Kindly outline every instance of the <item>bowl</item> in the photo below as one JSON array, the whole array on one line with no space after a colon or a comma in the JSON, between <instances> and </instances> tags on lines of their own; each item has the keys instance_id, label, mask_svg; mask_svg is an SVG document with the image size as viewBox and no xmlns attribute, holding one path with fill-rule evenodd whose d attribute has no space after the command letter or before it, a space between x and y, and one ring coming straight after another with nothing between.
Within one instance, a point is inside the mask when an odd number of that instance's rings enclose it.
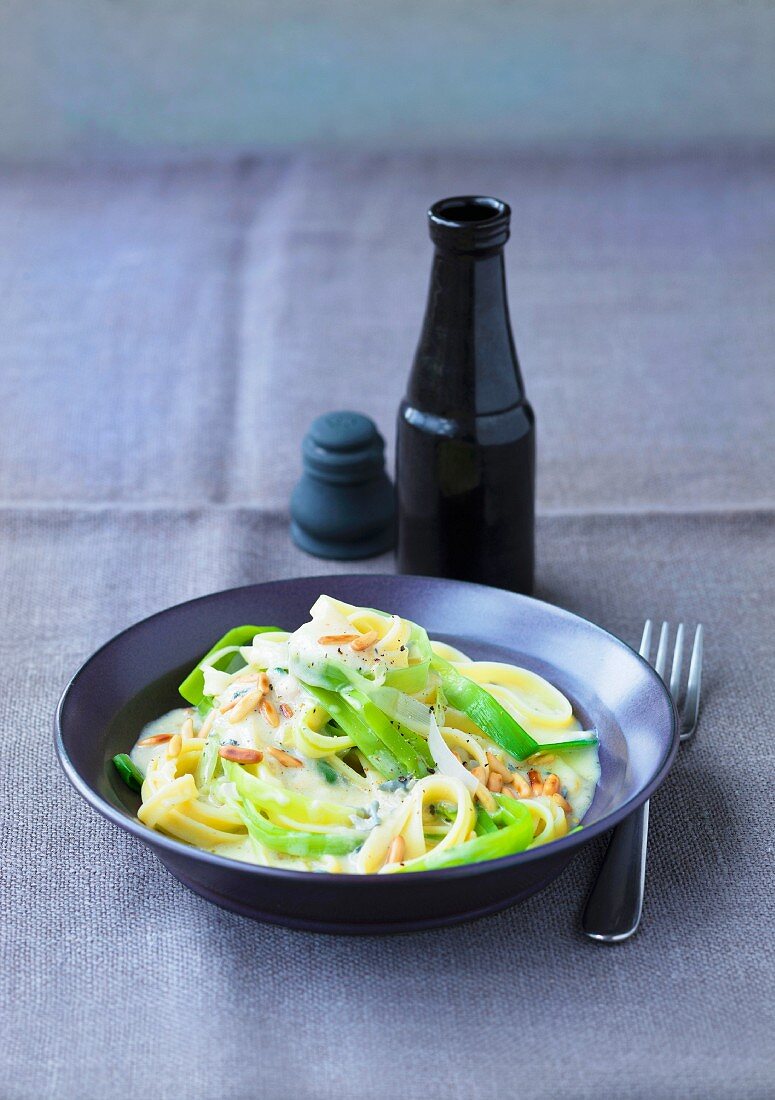
<instances>
[{"instance_id":1,"label":"bowl","mask_svg":"<svg viewBox=\"0 0 775 1100\"><path fill-rule=\"evenodd\" d=\"M88 659L67 685L56 711L55 736L60 763L78 792L101 814L142 841L177 879L208 900L245 916L307 930L363 934L413 930L471 919L509 906L547 886L585 844L623 819L650 796L666 777L679 741L673 700L655 671L621 640L578 616L533 598L474 584L425 577L360 575L303 578L253 585L215 593L166 609L121 632ZM239 623L256 622L292 630L308 619L310 606L322 592L355 604L382 608L420 622L432 636L452 643L478 659L507 660L539 672L566 694L585 728L596 728L600 737L601 778L582 829L545 846L492 861L434 871L401 875L336 875L255 866L205 852L148 829L135 818L140 799L124 785L111 762L112 755L130 750L144 723L179 704L177 685L217 638Z\"/></svg>"}]
</instances>

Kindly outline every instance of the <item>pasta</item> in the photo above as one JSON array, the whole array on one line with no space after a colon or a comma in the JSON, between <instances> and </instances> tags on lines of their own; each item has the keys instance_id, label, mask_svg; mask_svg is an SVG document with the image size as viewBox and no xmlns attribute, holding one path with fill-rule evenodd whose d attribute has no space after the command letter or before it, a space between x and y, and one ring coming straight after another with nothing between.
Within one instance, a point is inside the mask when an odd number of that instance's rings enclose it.
<instances>
[{"instance_id":1,"label":"pasta","mask_svg":"<svg viewBox=\"0 0 775 1100\"><path fill-rule=\"evenodd\" d=\"M444 642L430 640L424 629L409 619L321 596L312 607L310 620L292 634L273 628L239 626L223 637L187 677L180 690L187 704L146 725L130 754L114 758L120 774L142 794L138 817L146 826L191 845L261 865L331 873L386 874L437 869L507 855L553 841L578 827L592 800L599 773L596 733L582 730L567 697L535 672L504 662L476 661Z\"/></svg>"}]
</instances>

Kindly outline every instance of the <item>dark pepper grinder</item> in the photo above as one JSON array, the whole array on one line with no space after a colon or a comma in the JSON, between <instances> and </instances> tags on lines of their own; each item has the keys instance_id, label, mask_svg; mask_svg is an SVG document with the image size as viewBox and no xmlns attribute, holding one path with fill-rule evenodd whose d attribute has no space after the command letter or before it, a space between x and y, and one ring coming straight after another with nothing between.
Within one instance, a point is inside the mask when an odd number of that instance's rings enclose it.
<instances>
[{"instance_id":1,"label":"dark pepper grinder","mask_svg":"<svg viewBox=\"0 0 775 1100\"><path fill-rule=\"evenodd\" d=\"M534 571L535 426L533 410L527 402L512 334L507 301L503 250L510 234L510 206L495 198L467 196L443 199L429 208L429 233L435 247L425 317L405 397L399 409L397 435L398 569L402 572L475 581L526 593L532 592Z\"/></svg>"}]
</instances>

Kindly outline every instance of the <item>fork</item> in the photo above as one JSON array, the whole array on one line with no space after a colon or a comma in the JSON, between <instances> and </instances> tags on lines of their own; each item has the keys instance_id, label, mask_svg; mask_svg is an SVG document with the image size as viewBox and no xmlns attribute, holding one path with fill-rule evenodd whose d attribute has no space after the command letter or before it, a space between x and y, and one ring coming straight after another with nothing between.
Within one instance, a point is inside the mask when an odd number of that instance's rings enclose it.
<instances>
[{"instance_id":1,"label":"fork","mask_svg":"<svg viewBox=\"0 0 775 1100\"><path fill-rule=\"evenodd\" d=\"M614 829L596 881L589 896L582 918L582 929L590 939L607 944L622 942L630 938L638 928L642 912L645 880L649 811L649 805L648 800ZM699 712L703 648L703 626L698 624L695 633L683 706L678 708L684 648L684 624L680 623L676 632L669 687L679 717L681 742L690 739L695 731ZM665 679L670 629L668 622L663 621L653 666L659 677ZM639 653L648 662L652 644L653 623L647 619L644 627Z\"/></svg>"}]
</instances>

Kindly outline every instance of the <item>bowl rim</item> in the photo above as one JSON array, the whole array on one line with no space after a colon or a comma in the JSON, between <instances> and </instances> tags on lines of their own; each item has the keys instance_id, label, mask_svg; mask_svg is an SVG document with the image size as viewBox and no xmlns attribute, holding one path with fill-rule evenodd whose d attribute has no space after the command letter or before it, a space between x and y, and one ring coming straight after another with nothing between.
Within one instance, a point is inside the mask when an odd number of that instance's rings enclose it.
<instances>
[{"instance_id":1,"label":"bowl rim","mask_svg":"<svg viewBox=\"0 0 775 1100\"><path fill-rule=\"evenodd\" d=\"M399 581L403 578L434 584L452 584L518 598L539 606L570 620L581 621L607 637L609 641L635 659L670 705L670 740L651 779L626 802L597 821L537 848L471 864L407 874L327 874L324 879L336 889L399 888L397 884L469 877L501 871L554 855L571 854L599 835L612 829L648 800L664 781L674 760L679 744L679 730L675 703L667 687L651 665L634 649L621 639L586 617L535 597L473 582L411 574L373 573L313 575L276 579L222 589L173 604L136 621L111 637L82 662L65 687L56 708L54 722L55 747L59 762L72 785L85 801L105 818L131 834L150 847L214 867L248 875L268 876L290 882L310 883L320 876L319 872L262 866L211 853L150 829L137 819L121 812L99 794L80 773L71 760L64 742L62 719L69 698L86 668L114 643L136 629L178 609L226 595L233 595L269 585L289 585L300 582L344 583L348 581L379 580Z\"/></svg>"}]
</instances>

